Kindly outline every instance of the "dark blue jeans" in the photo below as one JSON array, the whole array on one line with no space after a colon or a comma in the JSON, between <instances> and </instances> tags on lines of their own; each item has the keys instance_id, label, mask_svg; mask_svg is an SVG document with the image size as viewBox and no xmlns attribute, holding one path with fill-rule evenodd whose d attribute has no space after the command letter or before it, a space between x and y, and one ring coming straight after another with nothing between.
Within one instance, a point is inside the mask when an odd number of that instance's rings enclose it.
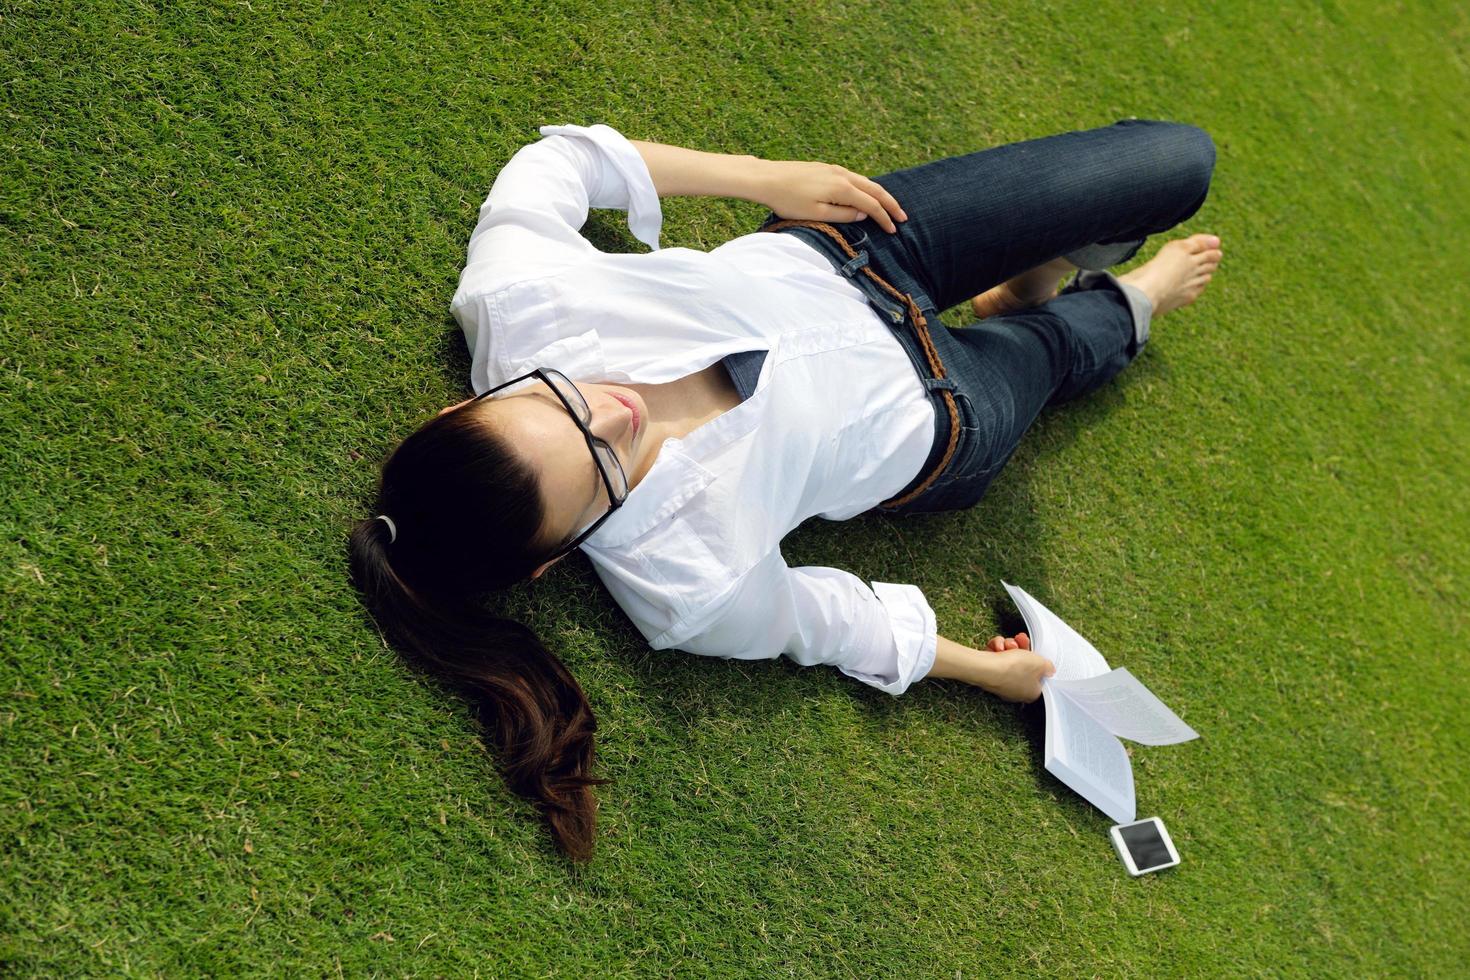
<instances>
[{"instance_id":1,"label":"dark blue jeans","mask_svg":"<svg viewBox=\"0 0 1470 980\"><path fill-rule=\"evenodd\" d=\"M939 323L938 313L1018 274L1064 255L1083 268L1100 269L1132 257L1148 235L1165 231L1195 214L1206 198L1215 160L1214 144L1204 131L1189 125L1134 119L1104 127L999 146L873 177L894 196L910 218L891 235L871 220L833 225L853 247L865 253L874 272L914 300L925 316L948 377L954 380L961 416L961 439L943 477L913 500L888 513L922 513L967 507L978 501L1043 408L1081 395L1107 382L1132 360L1140 348L1127 300L1111 276L1095 277L1088 288L1072 289L1035 308L951 328ZM835 242L819 232L799 227L785 229L818 249L858 285L915 358L917 342L899 304L857 270ZM938 460L949 437L949 413L939 410L935 444L913 488Z\"/></svg>"}]
</instances>

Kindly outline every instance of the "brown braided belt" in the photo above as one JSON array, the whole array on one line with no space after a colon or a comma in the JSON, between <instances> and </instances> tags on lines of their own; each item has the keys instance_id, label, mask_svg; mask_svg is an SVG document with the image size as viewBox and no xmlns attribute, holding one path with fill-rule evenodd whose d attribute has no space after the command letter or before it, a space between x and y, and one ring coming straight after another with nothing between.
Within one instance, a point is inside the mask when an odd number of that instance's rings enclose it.
<instances>
[{"instance_id":1,"label":"brown braided belt","mask_svg":"<svg viewBox=\"0 0 1470 980\"><path fill-rule=\"evenodd\" d=\"M932 341L927 321L910 295L902 292L876 274L869 265L864 265L860 270L888 293L906 306L915 332L934 378L946 379L945 369ZM896 508L916 498L933 484L945 470L953 457L958 442L961 424L957 405L951 390L939 390L950 417L948 442L941 457L930 472L909 492L878 505L885 509ZM775 232L788 227L807 227L820 232L835 240L850 259L858 255L838 230L829 224L810 220L782 220L764 227L763 231Z\"/></svg>"}]
</instances>

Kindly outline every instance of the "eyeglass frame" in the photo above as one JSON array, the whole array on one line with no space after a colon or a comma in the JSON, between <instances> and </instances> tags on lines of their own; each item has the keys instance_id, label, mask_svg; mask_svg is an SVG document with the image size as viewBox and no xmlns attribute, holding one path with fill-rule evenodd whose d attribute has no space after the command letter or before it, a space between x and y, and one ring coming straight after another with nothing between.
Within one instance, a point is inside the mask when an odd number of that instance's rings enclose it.
<instances>
[{"instance_id":1,"label":"eyeglass frame","mask_svg":"<svg viewBox=\"0 0 1470 980\"><path fill-rule=\"evenodd\" d=\"M576 392L590 419L591 407L575 384L561 372L554 368L539 368L502 383L476 396L471 403L478 402L510 386L531 378L538 378L562 403L582 434L607 490L610 502L609 510L584 530L570 543L560 548L542 564L554 561L574 550L603 524L626 500L629 485L626 473L613 447L603 439L592 434L590 429L550 377L551 373L565 381L572 391ZM625 489L621 497L614 492L613 483L596 450L597 444L605 447L611 455L618 468Z\"/></svg>"}]
</instances>

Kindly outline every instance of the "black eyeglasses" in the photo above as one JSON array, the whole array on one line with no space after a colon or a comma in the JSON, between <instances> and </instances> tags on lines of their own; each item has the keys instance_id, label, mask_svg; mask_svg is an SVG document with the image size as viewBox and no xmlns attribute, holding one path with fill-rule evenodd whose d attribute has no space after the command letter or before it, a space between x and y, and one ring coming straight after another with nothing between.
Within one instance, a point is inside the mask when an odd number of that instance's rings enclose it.
<instances>
[{"instance_id":1,"label":"black eyeglasses","mask_svg":"<svg viewBox=\"0 0 1470 980\"><path fill-rule=\"evenodd\" d=\"M488 397L509 386L533 377L540 378L561 401L581 431L606 486L610 502L609 510L545 561L550 562L572 551L600 527L624 501L628 493L627 477L621 463L612 447L605 441L591 433L589 426L592 418L590 407L577 387L559 371L539 368L486 391L477 397L476 401Z\"/></svg>"}]
</instances>

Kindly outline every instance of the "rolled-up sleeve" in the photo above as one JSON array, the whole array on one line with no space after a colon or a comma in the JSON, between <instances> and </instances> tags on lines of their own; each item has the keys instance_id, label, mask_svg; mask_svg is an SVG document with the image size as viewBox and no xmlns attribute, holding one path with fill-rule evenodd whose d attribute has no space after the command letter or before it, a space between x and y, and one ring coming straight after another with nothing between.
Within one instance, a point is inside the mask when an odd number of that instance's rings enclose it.
<instances>
[{"instance_id":1,"label":"rolled-up sleeve","mask_svg":"<svg viewBox=\"0 0 1470 980\"><path fill-rule=\"evenodd\" d=\"M468 248L467 264L461 276L457 300L522 279L563 271L598 251L579 233L591 207L627 210L630 230L641 241L657 250L662 218L659 199L645 162L633 144L614 128L601 124L590 126L541 126L542 139L519 149L501 170L481 208Z\"/></svg>"},{"instance_id":2,"label":"rolled-up sleeve","mask_svg":"<svg viewBox=\"0 0 1470 980\"><path fill-rule=\"evenodd\" d=\"M937 634L934 613L917 586L873 582L871 587L849 572L827 567L789 567L776 551L748 571L727 593L650 643L657 649L675 648L691 653L737 659L772 659L782 655L802 665L830 664L853 678L893 695L901 695L915 681L927 676L935 657Z\"/></svg>"}]
</instances>

